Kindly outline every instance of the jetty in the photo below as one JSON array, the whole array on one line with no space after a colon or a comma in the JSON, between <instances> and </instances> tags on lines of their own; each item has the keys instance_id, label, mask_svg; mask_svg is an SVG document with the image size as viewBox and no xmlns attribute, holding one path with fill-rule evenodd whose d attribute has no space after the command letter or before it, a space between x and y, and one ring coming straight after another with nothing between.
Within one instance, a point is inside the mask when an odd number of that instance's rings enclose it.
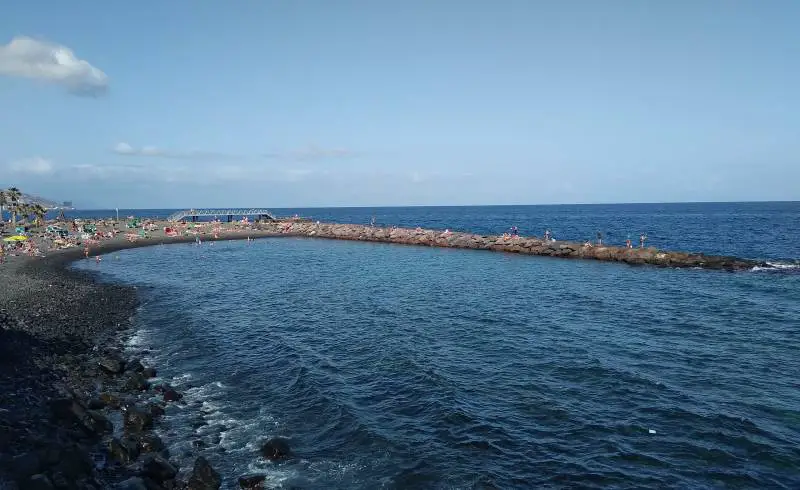
<instances>
[{"instance_id":1,"label":"jetty","mask_svg":"<svg viewBox=\"0 0 800 490\"><path fill-rule=\"evenodd\" d=\"M226 216L228 222L233 221L233 216L256 216L258 220L263 221L267 220L274 221L275 217L269 210L261 208L233 208L229 209L193 209L177 211L168 217L166 221L174 222L178 222L190 217L192 221L196 221L200 217L215 217Z\"/></svg>"},{"instance_id":2,"label":"jetty","mask_svg":"<svg viewBox=\"0 0 800 490\"><path fill-rule=\"evenodd\" d=\"M617 262L635 265L648 265L677 268L699 268L731 271L752 269L757 266L767 266L764 262L728 256L707 255L699 253L660 250L654 247L632 248L549 240L537 237L513 236L489 236L460 232L442 231L418 228L380 227L362 225L288 221L276 221L259 226L261 230L273 231L277 234L320 238L377 242L424 246L496 251L529 255Z\"/></svg>"}]
</instances>

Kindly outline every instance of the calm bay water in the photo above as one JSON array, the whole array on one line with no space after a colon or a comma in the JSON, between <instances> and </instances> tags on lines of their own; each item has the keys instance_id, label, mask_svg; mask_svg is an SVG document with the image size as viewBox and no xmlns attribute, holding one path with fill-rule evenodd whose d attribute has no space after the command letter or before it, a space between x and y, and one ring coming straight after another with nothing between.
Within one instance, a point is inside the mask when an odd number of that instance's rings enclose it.
<instances>
[{"instance_id":1,"label":"calm bay water","mask_svg":"<svg viewBox=\"0 0 800 490\"><path fill-rule=\"evenodd\" d=\"M159 367L166 380L187 391L187 407L170 406L163 435L187 466L196 454L203 453L228 477L227 487L235 488L235 476L252 471L264 472L273 486L311 488L799 488L800 482L800 276L796 268L738 273L662 269L483 252L293 238L277 238L248 242L159 246L115 253L99 264L81 261L76 267L98 271L104 278L138 285L144 303L136 318L139 330L130 346ZM769 258L790 265L798 259L800 203L750 204L436 208L335 209L301 213L321 220L367 222L373 214L382 223L499 233L512 224L535 232L549 226L559 238L589 238L599 227L612 239L646 230L656 246ZM287 436L297 456L284 464L266 463L257 456L258 442L271 436ZM203 440L207 446L196 450L192 441Z\"/></svg>"}]
</instances>

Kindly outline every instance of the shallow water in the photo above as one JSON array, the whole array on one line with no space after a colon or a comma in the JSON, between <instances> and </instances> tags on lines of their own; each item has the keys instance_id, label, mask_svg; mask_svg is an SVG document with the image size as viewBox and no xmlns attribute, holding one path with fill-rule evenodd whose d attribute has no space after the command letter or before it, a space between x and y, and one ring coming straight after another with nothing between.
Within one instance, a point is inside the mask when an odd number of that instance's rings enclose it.
<instances>
[{"instance_id":1,"label":"shallow water","mask_svg":"<svg viewBox=\"0 0 800 490\"><path fill-rule=\"evenodd\" d=\"M113 253L100 264L81 262L76 267L99 271L104 278L137 284L144 303L136 318L140 328L130 346L159 367L166 380L187 391L187 407L171 406L163 435L187 468L196 454L205 454L228 479L225 485L233 489L238 474L263 471L272 485L307 488L713 488L796 488L800 487L800 275L794 271L736 273L663 269L475 251L294 238L276 238L251 242L159 246ZM278 465L258 458L258 441L275 435L290 437L297 458ZM191 443L198 438L208 445L199 451Z\"/></svg>"}]
</instances>

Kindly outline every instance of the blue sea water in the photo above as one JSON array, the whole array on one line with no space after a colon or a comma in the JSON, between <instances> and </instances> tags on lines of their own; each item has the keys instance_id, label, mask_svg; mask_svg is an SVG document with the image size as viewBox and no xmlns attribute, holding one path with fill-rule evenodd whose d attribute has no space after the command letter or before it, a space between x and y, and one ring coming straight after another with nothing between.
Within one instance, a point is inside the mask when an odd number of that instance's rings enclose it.
<instances>
[{"instance_id":1,"label":"blue sea water","mask_svg":"<svg viewBox=\"0 0 800 490\"><path fill-rule=\"evenodd\" d=\"M301 214L328 221L378 222L498 233L512 224L538 232L546 226L565 238L589 238L600 227L611 241L645 230L657 246L768 258L785 264L784 270L733 273L698 270L677 270L462 250L296 238L159 246L113 253L100 263L81 261L75 267L98 272L102 278L136 285L143 300L130 350L158 366L164 379L186 392L186 406L170 406L162 434L185 468L202 453L227 477L223 488L236 488L236 476L253 471L267 473L269 485L285 488L800 488L800 276L797 272L799 203L726 204L347 209L305 210ZM296 457L273 464L258 457L258 442L273 436L289 437Z\"/></svg>"}]
</instances>

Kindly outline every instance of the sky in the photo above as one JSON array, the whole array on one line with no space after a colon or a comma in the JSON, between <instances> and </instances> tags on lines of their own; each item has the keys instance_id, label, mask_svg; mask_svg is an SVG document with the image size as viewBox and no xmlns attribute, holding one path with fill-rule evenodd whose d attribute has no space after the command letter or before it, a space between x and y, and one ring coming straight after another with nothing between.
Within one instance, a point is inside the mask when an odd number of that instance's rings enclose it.
<instances>
[{"instance_id":1,"label":"sky","mask_svg":"<svg viewBox=\"0 0 800 490\"><path fill-rule=\"evenodd\" d=\"M0 6L0 184L86 208L259 206L278 207L800 200L800 1L719 0L634 1L438 0L375 1L371 0L184 0L134 2L25 0Z\"/></svg>"}]
</instances>

